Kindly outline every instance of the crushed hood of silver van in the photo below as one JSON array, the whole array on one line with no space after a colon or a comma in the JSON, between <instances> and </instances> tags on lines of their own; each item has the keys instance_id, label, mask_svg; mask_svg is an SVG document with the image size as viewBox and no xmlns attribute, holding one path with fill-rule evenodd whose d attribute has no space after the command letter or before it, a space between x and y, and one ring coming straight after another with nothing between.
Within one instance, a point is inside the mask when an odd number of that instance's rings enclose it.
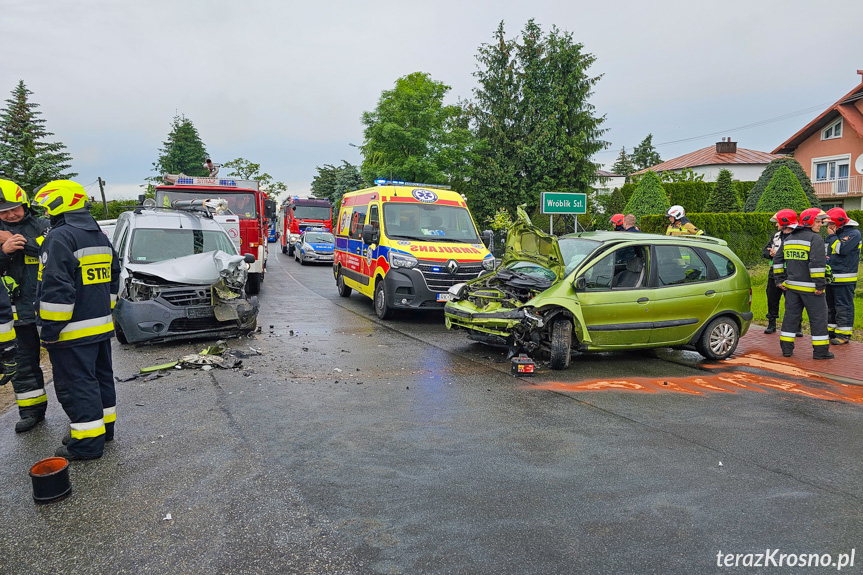
<instances>
[{"instance_id":1,"label":"crushed hood of silver van","mask_svg":"<svg viewBox=\"0 0 863 575\"><path fill-rule=\"evenodd\" d=\"M195 285L211 285L222 279L228 287L240 288L246 283L247 266L242 255L233 255L218 250L146 264L138 264L130 263L125 266L133 276L151 276L160 280L173 283Z\"/></svg>"}]
</instances>

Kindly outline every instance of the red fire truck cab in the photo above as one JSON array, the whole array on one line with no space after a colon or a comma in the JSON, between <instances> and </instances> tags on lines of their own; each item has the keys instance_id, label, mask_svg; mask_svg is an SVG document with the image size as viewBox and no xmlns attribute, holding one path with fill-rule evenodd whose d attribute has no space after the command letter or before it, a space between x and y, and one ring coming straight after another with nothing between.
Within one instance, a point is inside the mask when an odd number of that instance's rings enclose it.
<instances>
[{"instance_id":1,"label":"red fire truck cab","mask_svg":"<svg viewBox=\"0 0 863 575\"><path fill-rule=\"evenodd\" d=\"M280 241L282 252L290 256L294 255L294 246L301 233L308 228L321 228L332 233L332 205L328 199L302 198L296 196L281 205L279 212L279 223L278 227L281 231Z\"/></svg>"},{"instance_id":2,"label":"red fire truck cab","mask_svg":"<svg viewBox=\"0 0 863 575\"><path fill-rule=\"evenodd\" d=\"M239 217L239 237L234 237L237 233L237 227L225 227L241 254L251 254L255 256L255 262L250 266L246 290L251 294L258 293L265 273L268 250L267 233L268 222L275 219L276 203L260 190L258 181L229 178L212 178L167 174L163 176L166 184L155 187L155 206L171 207L176 200L209 199L222 199L227 202L230 212Z\"/></svg>"}]
</instances>

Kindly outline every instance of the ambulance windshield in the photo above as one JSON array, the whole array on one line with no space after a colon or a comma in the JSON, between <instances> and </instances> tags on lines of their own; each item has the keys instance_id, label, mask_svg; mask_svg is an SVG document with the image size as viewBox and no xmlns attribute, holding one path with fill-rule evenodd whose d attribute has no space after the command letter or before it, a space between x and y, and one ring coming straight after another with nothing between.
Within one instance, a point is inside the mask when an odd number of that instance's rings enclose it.
<instances>
[{"instance_id":1,"label":"ambulance windshield","mask_svg":"<svg viewBox=\"0 0 863 575\"><path fill-rule=\"evenodd\" d=\"M384 230L388 238L427 241L444 241L468 243L481 243L472 220L467 210L463 207L434 204L400 203L391 202L383 204Z\"/></svg>"}]
</instances>

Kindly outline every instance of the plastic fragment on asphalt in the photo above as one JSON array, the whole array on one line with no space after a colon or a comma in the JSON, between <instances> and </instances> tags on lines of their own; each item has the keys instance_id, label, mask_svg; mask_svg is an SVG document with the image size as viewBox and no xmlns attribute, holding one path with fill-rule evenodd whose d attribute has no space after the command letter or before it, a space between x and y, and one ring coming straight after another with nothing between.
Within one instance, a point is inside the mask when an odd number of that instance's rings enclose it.
<instances>
[{"instance_id":1,"label":"plastic fragment on asphalt","mask_svg":"<svg viewBox=\"0 0 863 575\"><path fill-rule=\"evenodd\" d=\"M152 373L158 371L172 368L178 365L178 361L173 361L175 362L171 362L154 366L145 367L140 369L140 373L144 374L147 373Z\"/></svg>"},{"instance_id":2,"label":"plastic fragment on asphalt","mask_svg":"<svg viewBox=\"0 0 863 575\"><path fill-rule=\"evenodd\" d=\"M721 461L718 463L718 467L719 465L720 467L724 465L723 464Z\"/></svg>"},{"instance_id":3,"label":"plastic fragment on asphalt","mask_svg":"<svg viewBox=\"0 0 863 575\"><path fill-rule=\"evenodd\" d=\"M209 371L213 369L213 366L211 365L204 365L200 368L204 371Z\"/></svg>"},{"instance_id":4,"label":"plastic fragment on asphalt","mask_svg":"<svg viewBox=\"0 0 863 575\"><path fill-rule=\"evenodd\" d=\"M172 515L169 513L167 513L165 517L164 516L163 521L169 521L173 520Z\"/></svg>"},{"instance_id":5,"label":"plastic fragment on asphalt","mask_svg":"<svg viewBox=\"0 0 863 575\"><path fill-rule=\"evenodd\" d=\"M334 372L341 373L343 370L339 368L334 368Z\"/></svg>"}]
</instances>

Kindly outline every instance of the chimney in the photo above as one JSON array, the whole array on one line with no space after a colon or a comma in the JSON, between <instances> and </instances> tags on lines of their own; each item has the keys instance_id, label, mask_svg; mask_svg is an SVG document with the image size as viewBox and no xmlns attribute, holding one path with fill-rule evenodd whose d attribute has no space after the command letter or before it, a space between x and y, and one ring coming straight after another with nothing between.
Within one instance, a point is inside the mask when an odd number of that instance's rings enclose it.
<instances>
[{"instance_id":1,"label":"chimney","mask_svg":"<svg viewBox=\"0 0 863 575\"><path fill-rule=\"evenodd\" d=\"M716 153L721 154L733 154L737 152L737 142L732 142L730 137L726 138L723 138L722 141L716 143Z\"/></svg>"}]
</instances>

